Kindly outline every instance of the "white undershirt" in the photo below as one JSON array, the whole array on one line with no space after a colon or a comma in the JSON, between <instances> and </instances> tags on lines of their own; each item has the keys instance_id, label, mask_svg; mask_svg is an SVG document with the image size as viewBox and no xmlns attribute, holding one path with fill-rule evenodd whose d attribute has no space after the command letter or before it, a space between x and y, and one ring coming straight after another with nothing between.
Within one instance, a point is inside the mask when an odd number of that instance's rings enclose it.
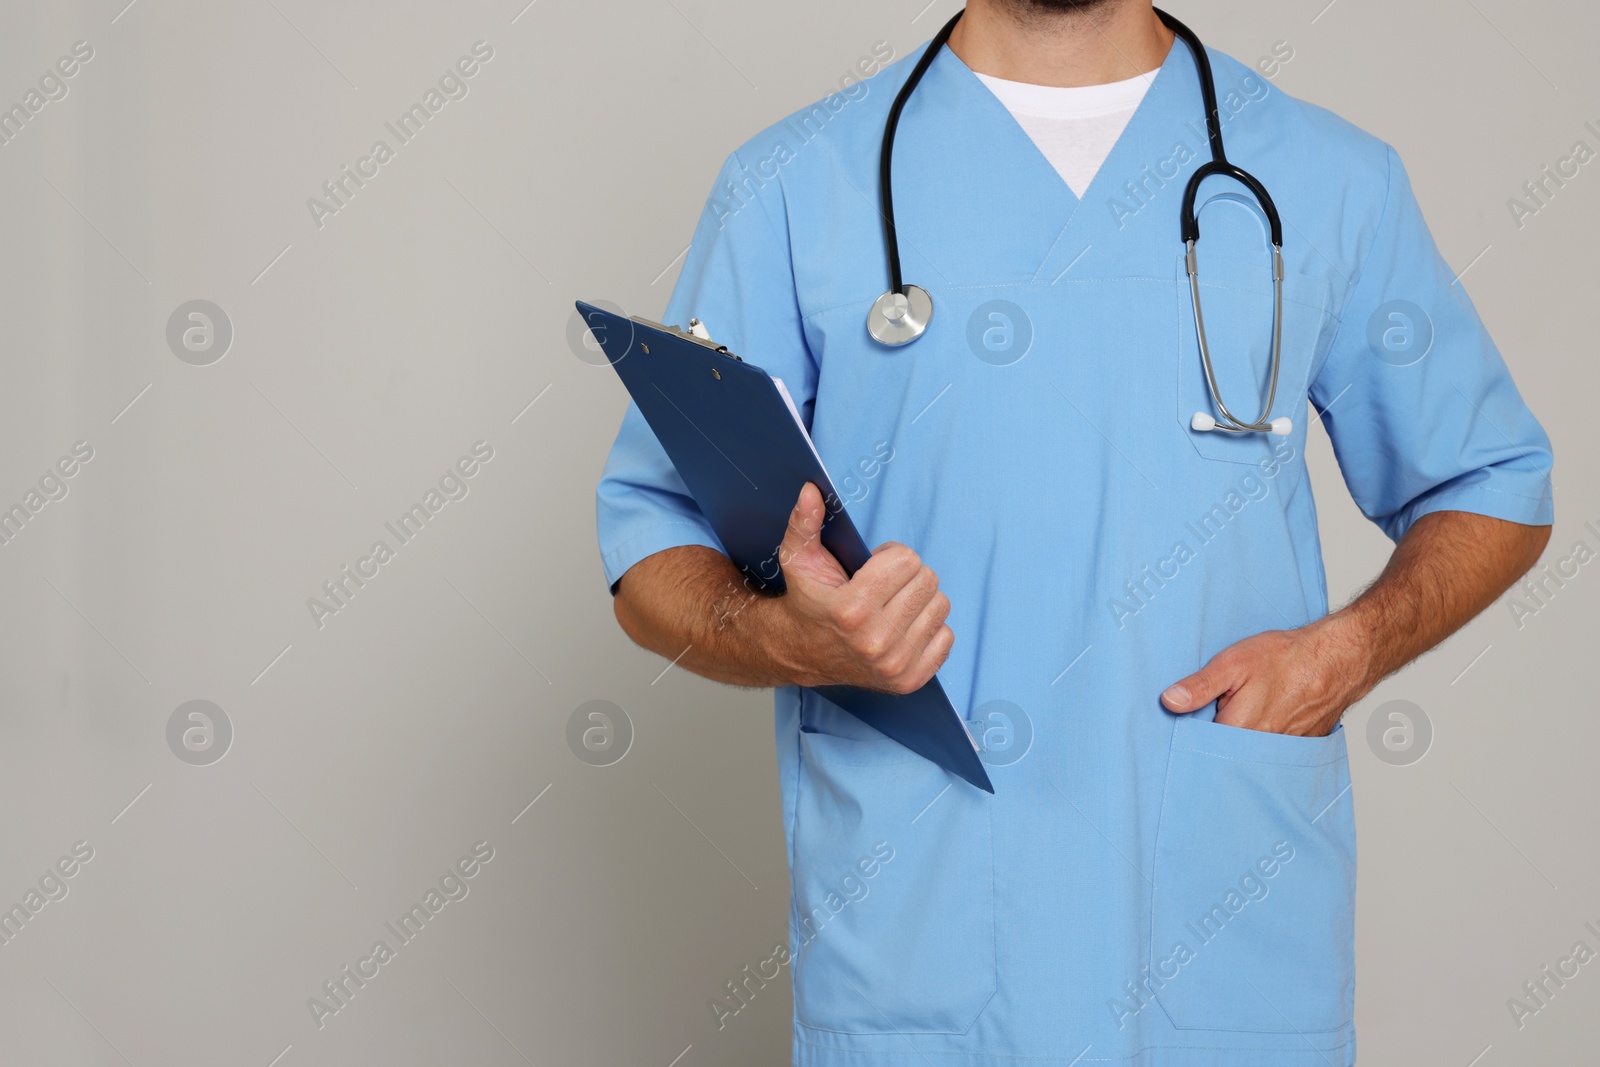
<instances>
[{"instance_id":1,"label":"white undershirt","mask_svg":"<svg viewBox=\"0 0 1600 1067\"><path fill-rule=\"evenodd\" d=\"M1155 77L1155 70L1122 81L1079 87L1059 87L1009 81L978 73L977 77L999 99L1077 197L1081 198L1123 131Z\"/></svg>"}]
</instances>

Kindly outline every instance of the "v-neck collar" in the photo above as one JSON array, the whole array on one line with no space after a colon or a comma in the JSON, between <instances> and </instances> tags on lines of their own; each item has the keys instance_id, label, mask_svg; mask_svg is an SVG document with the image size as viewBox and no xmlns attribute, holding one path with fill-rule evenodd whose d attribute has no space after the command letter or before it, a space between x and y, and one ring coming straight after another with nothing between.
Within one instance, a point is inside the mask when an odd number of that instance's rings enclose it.
<instances>
[{"instance_id":1,"label":"v-neck collar","mask_svg":"<svg viewBox=\"0 0 1600 1067\"><path fill-rule=\"evenodd\" d=\"M1081 198L1074 192L1008 106L953 50L946 46L944 52L948 54L953 66L960 68L955 72L957 77L964 74L990 97L1004 116L995 118L997 122L1011 125L1032 150L1031 154L1037 163L1042 161L1057 178L1074 205L1089 197L1090 193L1095 191L1094 181L1100 177L1112 161L1117 147L1122 144L1129 130L1138 119L1145 100L1155 88L1171 52L1170 48L1162 64L1153 70L1134 76L1149 79L1133 111L1113 145L1112 151L1102 161ZM1178 42L1175 37L1171 47L1177 47Z\"/></svg>"},{"instance_id":2,"label":"v-neck collar","mask_svg":"<svg viewBox=\"0 0 1600 1067\"><path fill-rule=\"evenodd\" d=\"M941 48L908 104L897 139L895 164L898 175L925 167L934 187L948 181L972 194L952 202L946 189L925 191L929 215L908 203L903 213L897 190L897 215L914 246L931 221L936 235L911 253L952 284L995 284L997 270L1015 281L1052 281L1092 251L1097 242L1107 243L1123 229L1108 203L1120 196L1125 183L1146 181L1146 171L1172 156L1175 143L1186 142L1198 153L1185 172L1206 152L1197 69L1187 47L1175 38L1144 96L1080 200L1009 111L949 47ZM954 263L944 253L957 238L983 233L994 252L983 265ZM1180 188L1165 194L1174 240ZM948 217L957 212L964 222Z\"/></svg>"}]
</instances>

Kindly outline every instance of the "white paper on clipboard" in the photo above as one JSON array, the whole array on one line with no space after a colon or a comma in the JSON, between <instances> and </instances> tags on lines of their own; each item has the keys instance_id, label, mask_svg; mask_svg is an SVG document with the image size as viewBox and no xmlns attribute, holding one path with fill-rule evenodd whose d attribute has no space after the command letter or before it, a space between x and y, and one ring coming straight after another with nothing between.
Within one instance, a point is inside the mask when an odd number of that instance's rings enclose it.
<instances>
[{"instance_id":1,"label":"white paper on clipboard","mask_svg":"<svg viewBox=\"0 0 1600 1067\"><path fill-rule=\"evenodd\" d=\"M796 405L781 378L771 377L802 435L831 483L833 480L804 423Z\"/></svg>"}]
</instances>

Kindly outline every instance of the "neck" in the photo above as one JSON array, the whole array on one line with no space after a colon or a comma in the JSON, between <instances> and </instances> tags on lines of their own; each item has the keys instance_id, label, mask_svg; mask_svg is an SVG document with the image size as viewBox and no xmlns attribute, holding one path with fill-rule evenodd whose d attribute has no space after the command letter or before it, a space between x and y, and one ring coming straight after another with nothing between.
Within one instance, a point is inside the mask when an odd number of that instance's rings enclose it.
<instances>
[{"instance_id":1,"label":"neck","mask_svg":"<svg viewBox=\"0 0 1600 1067\"><path fill-rule=\"evenodd\" d=\"M1058 87L1078 87L1124 80L1160 67L1175 39L1146 0L1107 0L1078 7L1054 5L1038 0L970 0L948 43L952 51L973 71L1006 80Z\"/></svg>"}]
</instances>

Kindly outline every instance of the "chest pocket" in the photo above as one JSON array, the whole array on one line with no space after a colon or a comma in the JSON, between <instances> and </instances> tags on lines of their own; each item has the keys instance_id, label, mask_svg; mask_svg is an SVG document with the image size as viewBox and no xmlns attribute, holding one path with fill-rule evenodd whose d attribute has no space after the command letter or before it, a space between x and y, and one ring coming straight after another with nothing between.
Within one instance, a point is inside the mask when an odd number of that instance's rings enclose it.
<instances>
[{"instance_id":1,"label":"chest pocket","mask_svg":"<svg viewBox=\"0 0 1600 1067\"><path fill-rule=\"evenodd\" d=\"M1235 416L1248 422L1260 415L1269 380L1273 316L1273 291L1269 253L1244 254L1221 251L1208 243L1219 238L1203 230L1199 256L1200 292L1208 345L1221 398ZM1290 440L1304 440L1310 370L1330 335L1329 290L1323 278L1286 271L1283 283L1281 361L1276 391L1267 419L1287 417L1294 423ZM1175 264L1177 333L1175 418L1178 433L1185 435L1204 459L1251 464L1267 458L1277 438L1261 433L1237 434L1191 429L1191 420L1197 411L1221 418L1208 388L1198 342L1192 298L1182 255Z\"/></svg>"}]
</instances>

